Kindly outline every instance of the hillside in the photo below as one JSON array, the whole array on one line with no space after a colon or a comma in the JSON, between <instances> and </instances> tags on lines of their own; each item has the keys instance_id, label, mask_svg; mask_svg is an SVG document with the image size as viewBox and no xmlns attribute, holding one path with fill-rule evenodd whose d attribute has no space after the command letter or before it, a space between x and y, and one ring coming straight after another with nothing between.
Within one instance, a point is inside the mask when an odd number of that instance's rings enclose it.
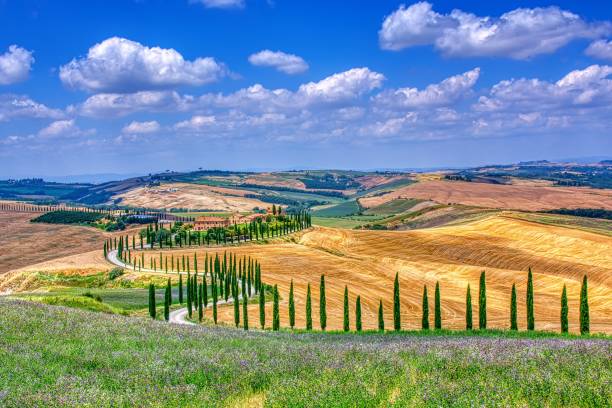
<instances>
[{"instance_id":1,"label":"hillside","mask_svg":"<svg viewBox=\"0 0 612 408\"><path fill-rule=\"evenodd\" d=\"M205 327L184 327L143 319L101 314L0 298L0 367L0 405L8 407L41 406L289 406L296 407L369 406L527 405L562 406L605 406L612 396L605 382L612 374L609 358L612 342L607 339L579 339L511 337L501 334L473 336L440 334L428 336L407 333L399 335L336 335L276 333Z\"/></svg>"}]
</instances>

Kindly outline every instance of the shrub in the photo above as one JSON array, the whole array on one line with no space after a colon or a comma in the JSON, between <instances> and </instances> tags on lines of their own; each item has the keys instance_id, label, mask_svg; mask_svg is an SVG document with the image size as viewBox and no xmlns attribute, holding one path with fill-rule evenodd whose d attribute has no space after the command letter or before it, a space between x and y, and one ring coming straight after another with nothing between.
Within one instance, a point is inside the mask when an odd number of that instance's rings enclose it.
<instances>
[{"instance_id":1,"label":"shrub","mask_svg":"<svg viewBox=\"0 0 612 408\"><path fill-rule=\"evenodd\" d=\"M119 277L125 274L125 272L123 268L119 267L116 267L109 271L109 272L108 276L109 280L114 280Z\"/></svg>"}]
</instances>

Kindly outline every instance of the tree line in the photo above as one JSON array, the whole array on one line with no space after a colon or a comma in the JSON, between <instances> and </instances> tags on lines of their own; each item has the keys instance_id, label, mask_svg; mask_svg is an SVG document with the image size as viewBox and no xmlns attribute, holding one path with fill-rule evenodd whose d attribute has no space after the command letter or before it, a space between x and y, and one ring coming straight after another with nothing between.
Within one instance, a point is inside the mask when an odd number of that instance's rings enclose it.
<instances>
[{"instance_id":1,"label":"tree line","mask_svg":"<svg viewBox=\"0 0 612 408\"><path fill-rule=\"evenodd\" d=\"M242 284L242 325L245 330L249 330L248 313L248 298L251 288L247 283L250 276L244 265L250 264L250 260L239 265L237 274L235 267L235 257L232 265L230 255L230 277L225 286L225 301L230 293L234 304L234 322L237 328L241 320L240 303L241 299L238 284ZM266 319L266 292L271 292L273 301L272 330L276 331L280 330L280 309L279 302L280 296L277 284L272 287L261 284L261 269L257 269L255 293L259 295L259 321L261 329L265 329ZM588 285L586 274L583 278L580 294L579 319L580 334L590 333L590 317L588 301ZM480 275L478 291L478 329L483 330L487 329L487 300L486 277L484 270ZM529 267L526 297L526 323L528 332L535 330L533 273ZM402 331L399 274L396 273L393 288L393 331ZM319 315L320 329L324 332L327 328L327 320L325 275L321 275L319 287ZM203 308L207 306L206 294L202 305L202 294L198 298L197 279L188 288L188 314L192 316L192 298L196 301L199 321L202 320ZM434 329L441 330L443 326L440 283L436 281L434 293ZM567 290L565 284L561 293L560 308L561 333L567 333L569 328ZM512 284L509 319L511 331L518 331L517 297L516 284ZM421 330L430 330L430 315L427 285L423 286L422 301ZM470 284L468 284L466 294L465 319L465 330L473 330L473 308ZM351 331L351 320L349 308L349 288L345 285L343 299L343 332ZM308 282L305 305L305 327L307 331L313 330L311 286ZM293 279L291 281L288 296L288 305L289 327L294 330L296 316ZM361 296L357 296L355 302L354 328L358 332L363 331L361 300ZM383 303L380 298L378 310L378 331L385 332L385 325ZM216 300L213 303L213 321L217 324ZM179 301L182 305L182 281L179 277ZM200 291L206 290L206 272L200 287ZM154 287L151 286L150 299L152 299L154 310ZM216 290L213 285L213 299L216 299ZM171 293L169 280L166 292ZM190 294L192 289L196 287L196 293ZM165 311L170 306L166 300ZM213 276L218 276L211 274L211 281L214 285ZM192 279L188 275L188 282Z\"/></svg>"}]
</instances>

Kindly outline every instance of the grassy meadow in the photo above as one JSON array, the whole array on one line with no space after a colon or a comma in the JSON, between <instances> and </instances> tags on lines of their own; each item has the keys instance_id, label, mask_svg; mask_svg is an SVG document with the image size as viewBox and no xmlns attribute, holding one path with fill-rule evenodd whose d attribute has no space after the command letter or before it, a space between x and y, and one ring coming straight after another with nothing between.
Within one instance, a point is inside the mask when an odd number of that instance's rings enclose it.
<instances>
[{"instance_id":1,"label":"grassy meadow","mask_svg":"<svg viewBox=\"0 0 612 408\"><path fill-rule=\"evenodd\" d=\"M0 405L8 407L44 406L253 406L287 407L454 406L545 406L600 407L611 406L612 342L609 338L578 338L539 334L492 332L471 334L442 332L425 335L410 332L366 335L245 331L220 327L183 327L143 318L125 317L0 298L0 394Z\"/></svg>"}]
</instances>

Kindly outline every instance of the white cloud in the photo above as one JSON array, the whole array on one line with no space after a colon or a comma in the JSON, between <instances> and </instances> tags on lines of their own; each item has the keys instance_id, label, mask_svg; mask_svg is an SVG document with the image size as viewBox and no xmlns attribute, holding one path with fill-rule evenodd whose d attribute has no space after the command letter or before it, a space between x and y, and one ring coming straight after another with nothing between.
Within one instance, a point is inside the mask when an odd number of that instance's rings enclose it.
<instances>
[{"instance_id":1,"label":"white cloud","mask_svg":"<svg viewBox=\"0 0 612 408\"><path fill-rule=\"evenodd\" d=\"M462 97L472 88L478 79L480 74L480 69L476 68L462 74L453 76L445 79L440 83L428 85L425 89L419 90L416 88L402 88L384 91L374 98L377 103L393 108L428 108L432 106L441 106L450 104Z\"/></svg>"},{"instance_id":2,"label":"white cloud","mask_svg":"<svg viewBox=\"0 0 612 408\"><path fill-rule=\"evenodd\" d=\"M90 135L96 132L92 129L86 130L81 130L75 123L75 119L69 120L61 120L53 122L46 127L40 130L37 134L39 137L46 138L69 137L73 137Z\"/></svg>"},{"instance_id":3,"label":"white cloud","mask_svg":"<svg viewBox=\"0 0 612 408\"><path fill-rule=\"evenodd\" d=\"M10 45L8 51L0 55L0 85L6 85L20 82L28 78L29 73L34 60L32 52L20 47L16 45Z\"/></svg>"},{"instance_id":4,"label":"white cloud","mask_svg":"<svg viewBox=\"0 0 612 408\"><path fill-rule=\"evenodd\" d=\"M245 0L190 0L191 3L198 3L203 5L207 8L218 8L223 9L240 8L244 8L245 4Z\"/></svg>"},{"instance_id":5,"label":"white cloud","mask_svg":"<svg viewBox=\"0 0 612 408\"><path fill-rule=\"evenodd\" d=\"M296 74L304 72L309 68L308 64L300 57L296 55L286 53L279 51L264 50L249 56L249 62L254 65L257 66L273 67L282 72L288 74Z\"/></svg>"},{"instance_id":6,"label":"white cloud","mask_svg":"<svg viewBox=\"0 0 612 408\"><path fill-rule=\"evenodd\" d=\"M190 132L199 132L207 128L216 123L216 119L214 116L210 116L196 115L188 120L182 121L175 124L174 127L176 130Z\"/></svg>"},{"instance_id":7,"label":"white cloud","mask_svg":"<svg viewBox=\"0 0 612 408\"><path fill-rule=\"evenodd\" d=\"M158 132L161 128L160 124L156 121L145 121L143 122L133 121L122 128L122 133L127 134L149 134Z\"/></svg>"},{"instance_id":8,"label":"white cloud","mask_svg":"<svg viewBox=\"0 0 612 408\"><path fill-rule=\"evenodd\" d=\"M49 108L43 104L34 101L26 96L8 94L0 95L0 122L22 117L25 118L44 118L57 119L61 118L65 115L61 110Z\"/></svg>"},{"instance_id":9,"label":"white cloud","mask_svg":"<svg viewBox=\"0 0 612 408\"><path fill-rule=\"evenodd\" d=\"M318 82L311 82L300 86L297 92L299 98L304 97L311 101L329 101L329 102L353 99L380 87L385 78L382 74L372 71L364 67L362 68L355 68L339 73L330 76Z\"/></svg>"},{"instance_id":10,"label":"white cloud","mask_svg":"<svg viewBox=\"0 0 612 408\"><path fill-rule=\"evenodd\" d=\"M612 60L612 40L608 41L609 40L598 40L590 44L588 48L586 49L585 53L590 56L601 59Z\"/></svg>"},{"instance_id":11,"label":"white cloud","mask_svg":"<svg viewBox=\"0 0 612 408\"><path fill-rule=\"evenodd\" d=\"M413 46L430 44L447 56L467 57L472 56L499 56L517 59L525 59L541 54L549 54L564 46L573 40L582 38L593 39L611 32L612 28L611 23L588 23L577 15L554 6L543 8L517 8L498 17L479 16L456 9L449 14L441 14L434 11L431 4L427 2L420 2L407 7L403 5L385 19L379 33L379 42L383 49L398 50Z\"/></svg>"},{"instance_id":12,"label":"white cloud","mask_svg":"<svg viewBox=\"0 0 612 408\"><path fill-rule=\"evenodd\" d=\"M137 42L122 38L112 37L90 48L87 57L73 60L60 68L60 78L64 84L71 88L87 90L93 92L126 92L168 88L184 85L198 86L216 81L226 74L226 68L212 57L198 58L193 61L186 61L181 54L173 49L165 49L158 47L147 47Z\"/></svg>"},{"instance_id":13,"label":"white cloud","mask_svg":"<svg viewBox=\"0 0 612 408\"><path fill-rule=\"evenodd\" d=\"M187 106L193 98L189 96L182 96L174 91L143 91L130 94L105 93L93 95L81 104L73 109L83 116L103 118L112 116L119 117L138 112L146 111L147 112L172 112L185 110Z\"/></svg>"}]
</instances>

